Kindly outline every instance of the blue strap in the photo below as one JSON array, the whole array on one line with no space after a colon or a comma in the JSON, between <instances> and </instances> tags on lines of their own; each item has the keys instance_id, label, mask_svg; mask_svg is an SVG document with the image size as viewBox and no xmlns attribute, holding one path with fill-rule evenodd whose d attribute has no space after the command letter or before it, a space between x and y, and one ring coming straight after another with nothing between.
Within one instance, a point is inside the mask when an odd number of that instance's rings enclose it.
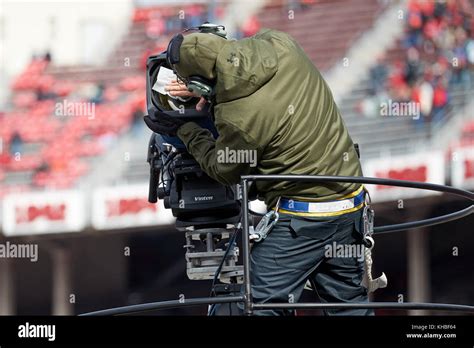
<instances>
[{"instance_id":1,"label":"blue strap","mask_svg":"<svg viewBox=\"0 0 474 348\"><path fill-rule=\"evenodd\" d=\"M281 198L280 204L280 208L289 211L305 213L309 212L309 203L320 203L337 202L337 200L332 201L316 202L311 202L299 201L286 198ZM350 198L346 199L354 199L354 208L362 203L363 203L365 191L363 189L357 196Z\"/></svg>"}]
</instances>

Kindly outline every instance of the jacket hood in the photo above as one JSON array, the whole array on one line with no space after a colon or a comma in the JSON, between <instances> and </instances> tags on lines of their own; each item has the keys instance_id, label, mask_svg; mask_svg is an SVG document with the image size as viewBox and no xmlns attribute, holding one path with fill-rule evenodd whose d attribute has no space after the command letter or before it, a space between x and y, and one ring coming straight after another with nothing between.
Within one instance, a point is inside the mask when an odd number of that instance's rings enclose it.
<instances>
[{"instance_id":1,"label":"jacket hood","mask_svg":"<svg viewBox=\"0 0 474 348\"><path fill-rule=\"evenodd\" d=\"M216 35L207 33L193 33L185 36L180 49L180 63L176 65L177 72L184 77L188 77L192 75L198 75L211 80L216 79L215 93L217 103L225 102L248 96L257 90L274 76L278 68L278 60L277 55L270 42L253 37L235 41L230 41Z\"/></svg>"}]
</instances>

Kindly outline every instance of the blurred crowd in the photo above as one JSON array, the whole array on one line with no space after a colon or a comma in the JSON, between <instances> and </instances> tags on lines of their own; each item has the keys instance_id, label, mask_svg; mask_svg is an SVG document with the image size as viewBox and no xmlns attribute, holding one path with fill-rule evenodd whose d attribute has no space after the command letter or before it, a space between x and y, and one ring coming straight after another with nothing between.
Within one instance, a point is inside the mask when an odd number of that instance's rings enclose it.
<instances>
[{"instance_id":1,"label":"blurred crowd","mask_svg":"<svg viewBox=\"0 0 474 348\"><path fill-rule=\"evenodd\" d=\"M378 113L378 106L385 100L390 99L401 102L415 102L420 104L420 116L415 124L418 129L422 129L426 122L437 123L445 116L450 98L450 91L457 88L468 89L474 85L473 77L474 63L474 24L472 4L467 0L428 1L420 0L410 0L406 17L405 33L400 43L404 57L393 57L396 53L380 56L370 72L370 96L362 102L361 108L364 115L368 117L375 117Z\"/></svg>"},{"instance_id":2,"label":"blurred crowd","mask_svg":"<svg viewBox=\"0 0 474 348\"><path fill-rule=\"evenodd\" d=\"M117 78L117 72L121 72L123 62L113 62L107 69L97 68L85 73L90 77L83 78L81 71L65 71L57 67L56 75L50 71L53 59L50 52L35 56L27 67L13 80L11 104L8 112L0 113L0 197L9 192L16 191L28 191L31 187L44 188L69 188L90 171L92 158L100 155L112 147L121 134L128 130L137 137L142 135L145 98L145 80L142 73L134 69L127 69L127 73ZM133 17L134 32L131 41L126 41L128 37L124 38L123 45L136 44L141 60L136 68L145 69L148 56L165 50L171 35L191 27L199 26L208 19L218 23L222 21L225 9L219 4L198 4L189 4L183 8L174 6L164 6L140 8L135 9ZM254 35L261 27L256 18L250 18L239 30L243 36ZM105 115L114 115L114 124L110 125ZM33 122L36 127L24 127L20 125Z\"/></svg>"},{"instance_id":3,"label":"blurred crowd","mask_svg":"<svg viewBox=\"0 0 474 348\"><path fill-rule=\"evenodd\" d=\"M225 10L222 4L207 5L201 4L191 4L182 8L176 16L176 11L171 11L167 8L144 9L143 11L135 10L134 22L145 22L146 37L154 42L143 55L142 62L143 69L145 69L147 57L152 54L165 51L170 36L186 29L197 27L207 21L217 23L221 23L224 17ZM260 29L260 24L256 16L252 15L242 25L237 28L233 36L237 38L247 37L256 34Z\"/></svg>"}]
</instances>

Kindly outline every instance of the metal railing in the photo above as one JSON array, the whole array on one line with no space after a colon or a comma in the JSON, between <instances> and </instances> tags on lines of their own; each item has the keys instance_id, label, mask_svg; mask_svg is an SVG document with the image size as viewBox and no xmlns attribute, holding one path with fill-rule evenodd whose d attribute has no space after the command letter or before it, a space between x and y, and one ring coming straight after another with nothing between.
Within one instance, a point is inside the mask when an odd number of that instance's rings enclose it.
<instances>
[{"instance_id":1,"label":"metal railing","mask_svg":"<svg viewBox=\"0 0 474 348\"><path fill-rule=\"evenodd\" d=\"M474 314L474 306L458 304L430 303L416 303L410 302L406 303L388 302L352 303L253 303L252 296L250 275L251 269L250 263L249 216L249 208L248 191L249 183L253 181L288 181L321 183L336 182L385 185L420 189L452 194L465 198L471 202L474 201L474 193L465 190L443 185L400 180L365 177L339 176L282 175L247 175L241 177L242 199L242 209L244 213L242 218L243 238L242 252L244 273L243 278L243 291L241 296L234 296L199 298L149 303L115 308L87 313L82 315L123 315L148 311L209 304L236 303L244 303L244 315L254 315L254 310L271 309L376 309L401 310L432 310L457 311ZM378 226L374 228L374 234L398 232L413 228L427 227L453 221L474 213L474 205L470 204L467 208L448 214L428 219L385 226Z\"/></svg>"}]
</instances>

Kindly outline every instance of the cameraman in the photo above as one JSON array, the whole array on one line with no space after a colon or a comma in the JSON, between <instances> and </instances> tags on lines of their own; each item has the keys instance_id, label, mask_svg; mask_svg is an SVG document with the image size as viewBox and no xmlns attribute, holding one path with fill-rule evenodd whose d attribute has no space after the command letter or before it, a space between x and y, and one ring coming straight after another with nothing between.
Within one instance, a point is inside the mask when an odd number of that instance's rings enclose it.
<instances>
[{"instance_id":1,"label":"cameraman","mask_svg":"<svg viewBox=\"0 0 474 348\"><path fill-rule=\"evenodd\" d=\"M145 121L154 132L180 137L189 152L209 176L226 185L239 183L241 174L280 174L362 176L362 172L357 153L327 84L299 45L287 34L272 30L263 30L252 37L232 42L214 34L200 33L185 35L179 47L179 62L173 67L184 82L196 75L212 84L213 94L207 98L213 105L215 123L219 136L216 140L209 131L192 122L187 122L162 114L156 115L156 121L146 116ZM364 197L363 187L359 184L345 183L318 184L293 182L256 182L256 191L269 208L275 208L278 200L279 220L267 238L253 246L251 254L251 275L253 299L257 303L298 301L307 280L311 280L322 302L368 302L367 289L361 284L364 272L364 264L359 255L336 257L336 251L329 248L335 245L362 245L361 217ZM221 158L226 151L253 151L257 160L256 167L247 162ZM325 314L370 315L373 310L355 309L351 310L328 310ZM177 96L190 95L183 84L176 82L167 87L171 94ZM291 314L290 311L265 310L255 312L261 315ZM199 107L207 101L202 98Z\"/></svg>"}]
</instances>

